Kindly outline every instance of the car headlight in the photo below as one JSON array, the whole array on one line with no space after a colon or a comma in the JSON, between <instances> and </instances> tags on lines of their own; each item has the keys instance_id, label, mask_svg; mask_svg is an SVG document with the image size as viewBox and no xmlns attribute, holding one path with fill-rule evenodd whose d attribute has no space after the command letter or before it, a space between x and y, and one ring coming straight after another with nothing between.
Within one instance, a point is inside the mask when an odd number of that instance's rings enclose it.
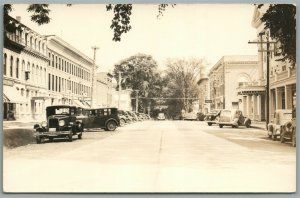
<instances>
[{"instance_id":1,"label":"car headlight","mask_svg":"<svg viewBox=\"0 0 300 198\"><path fill-rule=\"evenodd\" d=\"M47 122L45 121L44 120L41 124L42 127L47 127Z\"/></svg>"},{"instance_id":2,"label":"car headlight","mask_svg":"<svg viewBox=\"0 0 300 198\"><path fill-rule=\"evenodd\" d=\"M60 120L59 122L59 126L61 126L61 127L65 125L65 121L64 120Z\"/></svg>"}]
</instances>

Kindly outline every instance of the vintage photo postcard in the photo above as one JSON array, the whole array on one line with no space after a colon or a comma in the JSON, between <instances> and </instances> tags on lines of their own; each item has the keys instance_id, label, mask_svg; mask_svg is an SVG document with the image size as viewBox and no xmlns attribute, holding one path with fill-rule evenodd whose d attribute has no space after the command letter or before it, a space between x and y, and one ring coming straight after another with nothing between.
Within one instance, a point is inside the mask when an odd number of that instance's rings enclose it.
<instances>
[{"instance_id":1,"label":"vintage photo postcard","mask_svg":"<svg viewBox=\"0 0 300 198\"><path fill-rule=\"evenodd\" d=\"M296 193L296 5L288 4L155 4L3 4L3 106L3 193Z\"/></svg>"}]
</instances>

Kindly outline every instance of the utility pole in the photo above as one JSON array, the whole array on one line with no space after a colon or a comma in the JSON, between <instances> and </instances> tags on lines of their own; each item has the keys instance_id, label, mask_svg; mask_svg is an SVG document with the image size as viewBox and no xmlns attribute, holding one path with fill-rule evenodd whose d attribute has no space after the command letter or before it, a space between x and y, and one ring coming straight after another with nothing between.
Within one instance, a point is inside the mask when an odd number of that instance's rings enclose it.
<instances>
[{"instance_id":1,"label":"utility pole","mask_svg":"<svg viewBox=\"0 0 300 198\"><path fill-rule=\"evenodd\" d=\"M122 88L121 87L121 73L123 72L119 71L118 74L119 74L118 85L119 89L118 90L118 108L120 108L120 96Z\"/></svg>"},{"instance_id":2,"label":"utility pole","mask_svg":"<svg viewBox=\"0 0 300 198\"><path fill-rule=\"evenodd\" d=\"M95 84L94 86L95 82L94 84L95 76L95 70L96 54L96 50L100 49L96 46L93 46L92 48L94 51L93 65L92 68L92 80L91 95L91 106L93 109L94 105L94 88Z\"/></svg>"},{"instance_id":3,"label":"utility pole","mask_svg":"<svg viewBox=\"0 0 300 198\"><path fill-rule=\"evenodd\" d=\"M269 60L270 52L275 50L270 50L270 43L276 43L278 42L269 41L269 38L267 38L267 41L263 41L262 39L262 35L266 34L263 32L264 33L259 33L260 37L260 41L256 42L258 41L250 42L249 40L248 44L260 44L261 48L262 49L257 51L260 52L267 52L266 69L267 70L266 73L267 77L266 75L266 128L268 127L269 119L269 102L270 96L269 83L270 85L269 78ZM266 44L267 49L265 50L263 49L263 45L261 44Z\"/></svg>"}]
</instances>

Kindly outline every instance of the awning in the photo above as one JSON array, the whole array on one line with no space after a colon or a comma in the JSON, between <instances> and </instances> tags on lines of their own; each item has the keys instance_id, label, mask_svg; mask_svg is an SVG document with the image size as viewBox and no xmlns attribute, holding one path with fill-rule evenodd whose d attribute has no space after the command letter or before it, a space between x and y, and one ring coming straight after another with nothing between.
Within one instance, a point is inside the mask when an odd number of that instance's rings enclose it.
<instances>
[{"instance_id":1,"label":"awning","mask_svg":"<svg viewBox=\"0 0 300 198\"><path fill-rule=\"evenodd\" d=\"M250 86L241 87L237 88L238 95L262 95L266 93L266 88L263 86L254 86L248 85Z\"/></svg>"},{"instance_id":2,"label":"awning","mask_svg":"<svg viewBox=\"0 0 300 198\"><path fill-rule=\"evenodd\" d=\"M3 102L14 103L27 103L27 102L21 95L15 87L5 86L3 88Z\"/></svg>"},{"instance_id":3,"label":"awning","mask_svg":"<svg viewBox=\"0 0 300 198\"><path fill-rule=\"evenodd\" d=\"M87 108L87 106L83 104L83 103L78 100L73 100L73 102L76 106L84 108Z\"/></svg>"}]
</instances>

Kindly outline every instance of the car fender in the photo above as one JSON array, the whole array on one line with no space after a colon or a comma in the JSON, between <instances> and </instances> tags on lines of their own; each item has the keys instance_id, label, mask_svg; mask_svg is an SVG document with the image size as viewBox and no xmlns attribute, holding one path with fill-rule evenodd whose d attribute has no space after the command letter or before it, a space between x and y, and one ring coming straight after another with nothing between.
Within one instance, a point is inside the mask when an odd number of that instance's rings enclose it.
<instances>
[{"instance_id":1,"label":"car fender","mask_svg":"<svg viewBox=\"0 0 300 198\"><path fill-rule=\"evenodd\" d=\"M105 123L105 127L109 121L114 121L117 125L118 126L121 124L116 120L112 118L108 119Z\"/></svg>"},{"instance_id":2,"label":"car fender","mask_svg":"<svg viewBox=\"0 0 300 198\"><path fill-rule=\"evenodd\" d=\"M248 125L251 125L251 119L249 118L245 118L244 125L247 125L245 124L249 122L250 124Z\"/></svg>"}]
</instances>

